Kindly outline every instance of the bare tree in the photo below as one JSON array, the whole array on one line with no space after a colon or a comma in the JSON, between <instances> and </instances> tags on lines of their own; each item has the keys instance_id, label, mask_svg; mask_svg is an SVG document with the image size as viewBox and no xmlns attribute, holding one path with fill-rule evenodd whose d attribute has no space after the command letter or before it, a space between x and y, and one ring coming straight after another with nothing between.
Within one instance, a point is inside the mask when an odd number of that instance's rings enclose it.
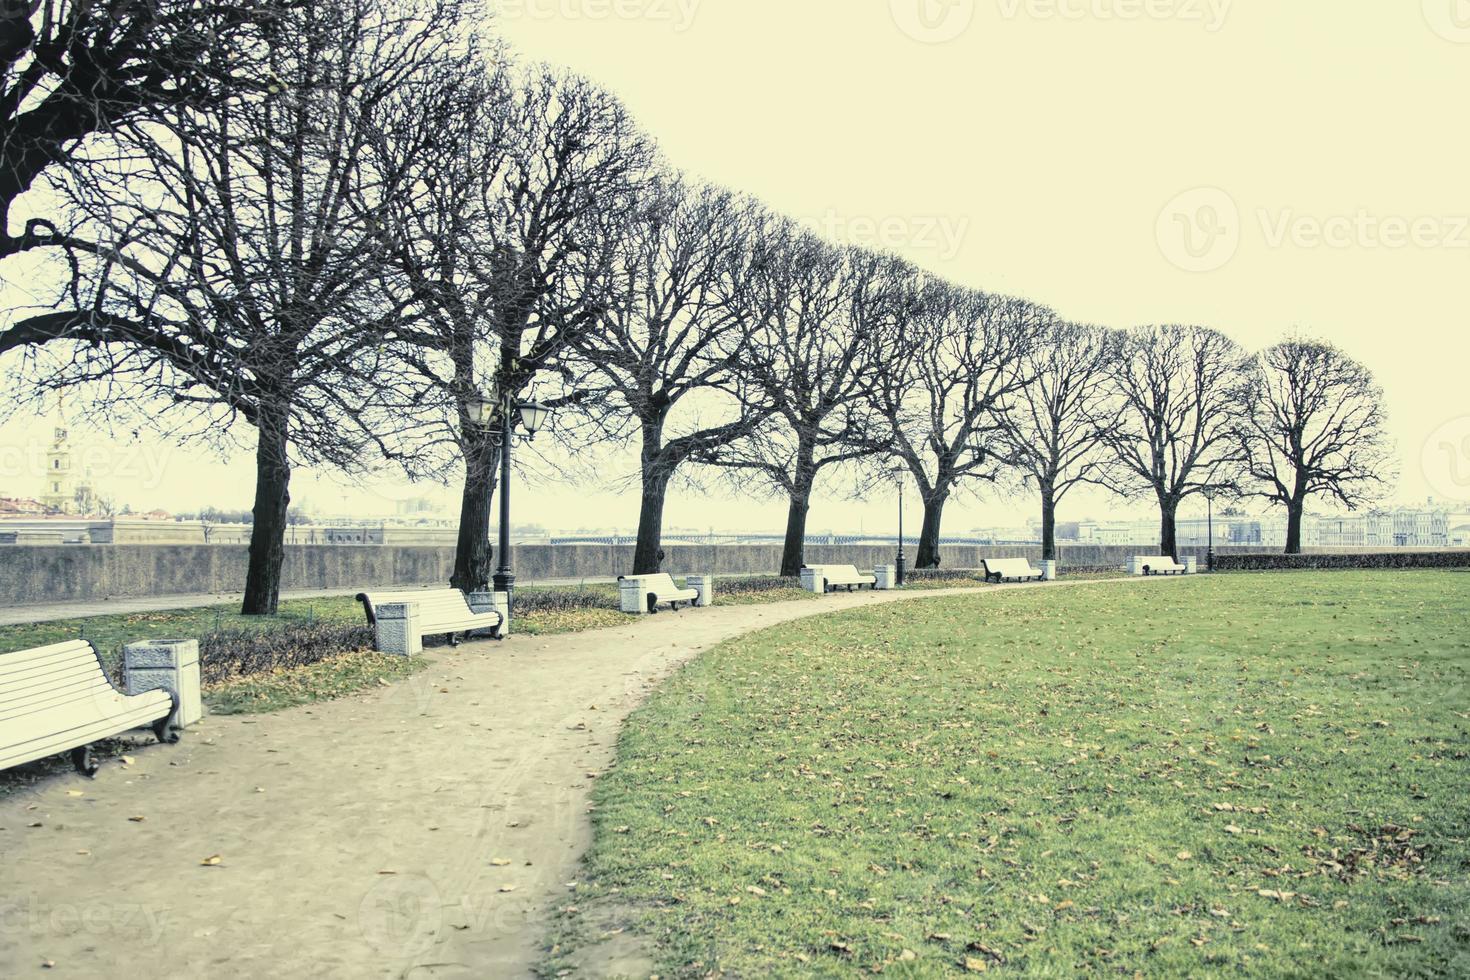
<instances>
[{"instance_id":1,"label":"bare tree","mask_svg":"<svg viewBox=\"0 0 1470 980\"><path fill-rule=\"evenodd\" d=\"M268 615L277 609L293 451L306 461L358 467L368 452L389 452L383 436L364 423L388 373L385 352L401 325L401 310L383 304L373 286L378 276L381 191L396 181L369 165L364 151L374 130L395 124L385 109L389 95L454 46L461 17L450 1L334 0L284 9L267 27L269 89L203 106L180 105L154 125L135 129L123 145L130 153L79 202L103 202L86 217L101 244L86 285L96 298L86 307L30 317L0 335L0 349L59 341L75 341L60 371L37 379L42 386L95 380L112 409L132 404L181 436L217 437L240 419L256 432L254 516L243 613Z\"/></svg>"},{"instance_id":2,"label":"bare tree","mask_svg":"<svg viewBox=\"0 0 1470 980\"><path fill-rule=\"evenodd\" d=\"M1283 504L1288 512L1286 554L1301 553L1303 517L1309 498L1327 496L1352 510L1375 499L1387 486L1392 467L1391 448L1384 430L1383 394L1369 370L1329 343L1293 337L1266 350L1255 358L1245 390L1245 413L1239 432L1250 494Z\"/></svg>"},{"instance_id":3,"label":"bare tree","mask_svg":"<svg viewBox=\"0 0 1470 980\"><path fill-rule=\"evenodd\" d=\"M1242 456L1237 438L1247 360L1243 351L1223 333L1200 326L1164 325L1137 328L1119 336L1119 355L1113 369L1115 389L1125 405L1117 425L1108 430L1106 440L1119 466L1107 479L1108 486L1125 495L1152 492L1159 505L1161 517L1160 551L1178 560L1176 517L1179 504L1190 496L1206 492L1231 491L1237 484Z\"/></svg>"},{"instance_id":4,"label":"bare tree","mask_svg":"<svg viewBox=\"0 0 1470 980\"><path fill-rule=\"evenodd\" d=\"M263 85L255 70L262 52L262 27L275 17L277 2L216 3L211 0L146 0L142 2L101 4L82 0L10 0L0 5L0 258L63 242L66 219L54 213L31 214L18 234L12 232L12 219L20 220L19 200L47 172L63 178L66 171L107 165L107 153L94 156L91 138L174 107L216 102L239 90Z\"/></svg>"},{"instance_id":5,"label":"bare tree","mask_svg":"<svg viewBox=\"0 0 1470 980\"><path fill-rule=\"evenodd\" d=\"M1104 442L1117 421L1121 406L1112 389L1111 369L1116 359L1116 336L1101 328L1058 321L1048 326L1037 346L1025 356L1025 372L1030 379L997 414L1008 444L1011 462L1040 494L1042 515L1042 558L1056 560L1056 511L1062 499L1077 484L1098 482L1109 459Z\"/></svg>"},{"instance_id":6,"label":"bare tree","mask_svg":"<svg viewBox=\"0 0 1470 980\"><path fill-rule=\"evenodd\" d=\"M812 493L819 477L826 470L872 455L877 450L859 438L865 426L860 406L873 381L878 339L896 303L900 303L909 269L901 260L856 248L837 248L783 220L764 234L754 271L743 283L737 299L743 320L756 326L742 368L750 382L749 389L772 416L716 461L742 478L753 471L789 500L780 575L797 576L804 564L804 544Z\"/></svg>"},{"instance_id":7,"label":"bare tree","mask_svg":"<svg viewBox=\"0 0 1470 980\"><path fill-rule=\"evenodd\" d=\"M878 371L868 399L872 414L863 442L879 453L892 453L915 480L925 511L915 563L918 568L938 567L942 511L954 492L972 481L995 482L1007 457L997 413L1028 381L1024 362L1043 326L1053 318L1050 311L1025 300L979 292L942 282L913 280L907 309L894 316L877 355Z\"/></svg>"},{"instance_id":8,"label":"bare tree","mask_svg":"<svg viewBox=\"0 0 1470 980\"><path fill-rule=\"evenodd\" d=\"M654 152L618 101L586 80L539 69L519 78L498 66L470 77L446 76L433 94L405 92L401 114L421 118L440 134L405 173L408 194L399 196L386 233L392 291L405 296L419 316L399 353L429 400L441 405L440 422L427 440L463 460L465 469L453 585L467 591L486 587L491 572L490 514L497 483L501 420L482 426L472 417L474 403L489 388L513 400L547 374L572 338L597 324L602 316L612 253ZM449 462L421 446L412 471L441 473ZM403 158L409 147L380 146L387 161ZM406 133L410 146L422 138Z\"/></svg>"},{"instance_id":9,"label":"bare tree","mask_svg":"<svg viewBox=\"0 0 1470 980\"><path fill-rule=\"evenodd\" d=\"M768 412L745 386L739 365L749 352L749 330L730 299L752 264L751 231L759 221L754 208L727 192L709 188L691 189L675 177L650 184L619 249L606 316L597 329L581 332L571 340L580 367L576 385L583 406L602 433L613 440L638 440L640 455L640 513L633 572L638 575L658 570L664 505L670 481L689 460L712 464L727 447L750 432Z\"/></svg>"}]
</instances>

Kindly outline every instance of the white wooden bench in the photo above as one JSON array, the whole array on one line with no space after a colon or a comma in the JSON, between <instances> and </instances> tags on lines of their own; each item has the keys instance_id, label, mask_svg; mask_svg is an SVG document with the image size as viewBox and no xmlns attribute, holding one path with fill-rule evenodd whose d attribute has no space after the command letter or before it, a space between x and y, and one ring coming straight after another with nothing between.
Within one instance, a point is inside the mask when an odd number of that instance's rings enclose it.
<instances>
[{"instance_id":1,"label":"white wooden bench","mask_svg":"<svg viewBox=\"0 0 1470 980\"><path fill-rule=\"evenodd\" d=\"M379 591L359 593L355 598L363 604L368 623L378 632L378 650L410 656L421 651L423 637L448 634L450 645L457 645L461 635L488 629L494 638L503 639L503 616L496 610L478 611L472 609L464 593L453 588L433 590Z\"/></svg>"},{"instance_id":2,"label":"white wooden bench","mask_svg":"<svg viewBox=\"0 0 1470 980\"><path fill-rule=\"evenodd\" d=\"M87 776L95 775L98 767L91 759L90 743L149 725L160 742L178 742L179 736L169 725L179 706L173 693L160 689L129 696L117 689L106 674L99 657L89 642L79 639L0 655L0 770L68 751L77 770Z\"/></svg>"},{"instance_id":3,"label":"white wooden bench","mask_svg":"<svg viewBox=\"0 0 1470 980\"><path fill-rule=\"evenodd\" d=\"M1042 570L1031 566L1029 560L1024 558L991 558L982 560L986 580L999 583L1007 579L1023 581L1030 579L1041 580L1044 574Z\"/></svg>"},{"instance_id":4,"label":"white wooden bench","mask_svg":"<svg viewBox=\"0 0 1470 980\"><path fill-rule=\"evenodd\" d=\"M679 588L669 574L627 575L619 577L620 607L623 612L633 614L656 613L658 604L667 603L671 609L677 610L680 602L692 605L702 595L697 588Z\"/></svg>"},{"instance_id":5,"label":"white wooden bench","mask_svg":"<svg viewBox=\"0 0 1470 980\"><path fill-rule=\"evenodd\" d=\"M801 573L802 586L809 591L822 594L845 586L848 591L865 586L876 589L877 577L869 572L860 572L854 565L820 564L804 566Z\"/></svg>"},{"instance_id":6,"label":"white wooden bench","mask_svg":"<svg viewBox=\"0 0 1470 980\"><path fill-rule=\"evenodd\" d=\"M1188 570L1185 565L1177 563L1169 556L1133 556L1130 560L1130 574L1146 576L1151 575L1183 574Z\"/></svg>"}]
</instances>

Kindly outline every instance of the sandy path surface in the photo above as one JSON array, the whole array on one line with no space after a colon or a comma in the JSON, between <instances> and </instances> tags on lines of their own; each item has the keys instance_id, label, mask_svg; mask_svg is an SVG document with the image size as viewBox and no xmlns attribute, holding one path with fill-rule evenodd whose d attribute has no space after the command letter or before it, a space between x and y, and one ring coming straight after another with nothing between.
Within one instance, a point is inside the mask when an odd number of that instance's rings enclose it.
<instances>
[{"instance_id":1,"label":"sandy path surface","mask_svg":"<svg viewBox=\"0 0 1470 980\"><path fill-rule=\"evenodd\" d=\"M546 919L573 901L568 886L592 834L586 804L596 777L612 760L619 723L669 671L704 649L749 630L821 613L950 592L838 594L823 601L711 608L630 621L630 626L573 635L476 643L434 653L430 668L413 678L351 698L262 716L207 718L174 747L140 743L129 764L107 763L94 781L62 776L0 802L0 976L225 977L522 977L536 961Z\"/></svg>"}]
</instances>

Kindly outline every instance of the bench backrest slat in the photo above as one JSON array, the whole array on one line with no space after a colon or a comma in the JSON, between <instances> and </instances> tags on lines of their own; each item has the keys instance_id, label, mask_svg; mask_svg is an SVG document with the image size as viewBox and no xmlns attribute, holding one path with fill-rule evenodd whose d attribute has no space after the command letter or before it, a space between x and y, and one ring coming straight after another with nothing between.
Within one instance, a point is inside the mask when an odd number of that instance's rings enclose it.
<instances>
[{"instance_id":1,"label":"bench backrest slat","mask_svg":"<svg viewBox=\"0 0 1470 980\"><path fill-rule=\"evenodd\" d=\"M86 641L77 640L0 656L0 720L27 711L29 705L61 703L90 699L98 689L111 687L94 652Z\"/></svg>"},{"instance_id":2,"label":"bench backrest slat","mask_svg":"<svg viewBox=\"0 0 1470 980\"><path fill-rule=\"evenodd\" d=\"M60 656L82 652L95 658L91 645L85 640L75 639L41 647L0 654L0 680L10 672L20 670L37 663L43 663Z\"/></svg>"},{"instance_id":3,"label":"bench backrest slat","mask_svg":"<svg viewBox=\"0 0 1470 980\"><path fill-rule=\"evenodd\" d=\"M479 615L492 615L488 613L478 614L469 606L467 597L457 589L445 590L389 591L362 593L370 607L370 615L377 615L372 611L386 604L407 603L416 604L420 618L427 627L439 622L458 622Z\"/></svg>"},{"instance_id":4,"label":"bench backrest slat","mask_svg":"<svg viewBox=\"0 0 1470 980\"><path fill-rule=\"evenodd\" d=\"M990 573L1000 573L1008 576L1031 575L1036 574L1028 559L1022 558L990 558L981 560Z\"/></svg>"},{"instance_id":5,"label":"bench backrest slat","mask_svg":"<svg viewBox=\"0 0 1470 980\"><path fill-rule=\"evenodd\" d=\"M647 591L659 594L680 591L674 582L672 576L666 573L654 573L656 574L634 575L622 576L620 581L637 581Z\"/></svg>"}]
</instances>

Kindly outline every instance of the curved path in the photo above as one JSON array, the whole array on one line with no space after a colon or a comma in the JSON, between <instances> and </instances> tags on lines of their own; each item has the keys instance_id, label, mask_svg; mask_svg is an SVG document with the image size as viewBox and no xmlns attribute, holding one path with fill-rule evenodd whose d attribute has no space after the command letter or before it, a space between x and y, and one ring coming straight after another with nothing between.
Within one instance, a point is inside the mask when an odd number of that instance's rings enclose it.
<instances>
[{"instance_id":1,"label":"curved path","mask_svg":"<svg viewBox=\"0 0 1470 980\"><path fill-rule=\"evenodd\" d=\"M178 746L139 745L130 764L108 763L94 781L62 776L0 801L0 976L516 977L529 974L547 916L569 903L569 884L591 836L586 800L596 777L612 760L619 723L669 671L709 646L754 629L825 612L955 593L945 592L843 594L818 601L720 607L634 621L627 627L545 638L523 636L435 651L429 669L411 678L358 696L264 716L211 718L189 730Z\"/></svg>"}]
</instances>

